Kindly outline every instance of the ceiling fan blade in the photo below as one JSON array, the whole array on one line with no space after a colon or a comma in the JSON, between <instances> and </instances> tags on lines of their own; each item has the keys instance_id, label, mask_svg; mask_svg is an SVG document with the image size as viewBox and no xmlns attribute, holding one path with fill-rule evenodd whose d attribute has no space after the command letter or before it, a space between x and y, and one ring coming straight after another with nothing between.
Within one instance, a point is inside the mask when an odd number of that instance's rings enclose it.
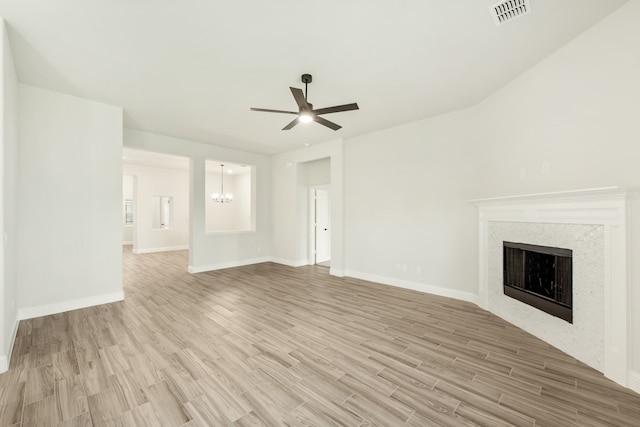
<instances>
[{"instance_id":1,"label":"ceiling fan blade","mask_svg":"<svg viewBox=\"0 0 640 427\"><path fill-rule=\"evenodd\" d=\"M315 116L314 116L313 120L320 124L332 129L332 130L336 131L341 128L341 126L334 123L321 117Z\"/></svg>"},{"instance_id":2,"label":"ceiling fan blade","mask_svg":"<svg viewBox=\"0 0 640 427\"><path fill-rule=\"evenodd\" d=\"M302 89L291 87L290 88L294 98L300 109L305 109L309 110L311 109L308 104L305 98L304 93Z\"/></svg>"},{"instance_id":3,"label":"ceiling fan blade","mask_svg":"<svg viewBox=\"0 0 640 427\"><path fill-rule=\"evenodd\" d=\"M293 121L286 125L282 130L289 130L295 126L298 122L298 118L296 117Z\"/></svg>"},{"instance_id":4,"label":"ceiling fan blade","mask_svg":"<svg viewBox=\"0 0 640 427\"><path fill-rule=\"evenodd\" d=\"M324 108L313 110L313 114L318 115L332 113L345 111L358 110L359 108L357 104L358 103L350 103L352 104L347 104L343 105Z\"/></svg>"},{"instance_id":5,"label":"ceiling fan blade","mask_svg":"<svg viewBox=\"0 0 640 427\"><path fill-rule=\"evenodd\" d=\"M255 108L251 107L250 109L251 111L266 112L277 113L294 114L296 115L300 113L296 112L295 112L280 110L271 109Z\"/></svg>"}]
</instances>

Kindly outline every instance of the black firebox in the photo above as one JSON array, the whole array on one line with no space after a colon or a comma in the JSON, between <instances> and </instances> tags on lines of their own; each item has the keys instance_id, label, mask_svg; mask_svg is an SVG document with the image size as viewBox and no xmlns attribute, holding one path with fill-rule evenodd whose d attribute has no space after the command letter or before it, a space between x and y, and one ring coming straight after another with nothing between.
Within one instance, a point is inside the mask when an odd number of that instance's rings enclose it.
<instances>
[{"instance_id":1,"label":"black firebox","mask_svg":"<svg viewBox=\"0 0 640 427\"><path fill-rule=\"evenodd\" d=\"M572 250L566 249L503 241L503 287L505 295L514 298L564 320L571 324L573 320L572 311Z\"/></svg>"}]
</instances>

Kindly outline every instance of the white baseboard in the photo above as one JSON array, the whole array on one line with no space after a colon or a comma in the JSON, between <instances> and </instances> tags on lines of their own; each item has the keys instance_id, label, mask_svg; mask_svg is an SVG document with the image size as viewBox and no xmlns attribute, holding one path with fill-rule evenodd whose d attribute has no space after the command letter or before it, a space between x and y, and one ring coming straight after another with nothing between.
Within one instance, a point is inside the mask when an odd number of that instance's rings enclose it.
<instances>
[{"instance_id":1,"label":"white baseboard","mask_svg":"<svg viewBox=\"0 0 640 427\"><path fill-rule=\"evenodd\" d=\"M381 276L358 272L350 270L345 270L343 275L350 277L393 286L441 296L448 297L473 303L477 305L479 301L478 295L469 292L459 291L441 287L418 282L414 282L390 277Z\"/></svg>"},{"instance_id":2,"label":"white baseboard","mask_svg":"<svg viewBox=\"0 0 640 427\"><path fill-rule=\"evenodd\" d=\"M149 253L164 252L171 251L188 250L190 246L186 245L185 245L180 246L168 247L150 248L134 249L132 251L133 254L142 254Z\"/></svg>"},{"instance_id":3,"label":"white baseboard","mask_svg":"<svg viewBox=\"0 0 640 427\"><path fill-rule=\"evenodd\" d=\"M49 315L88 307L120 301L124 300L124 292L120 291L111 293L57 303L38 306L20 309L18 311L18 319L22 320Z\"/></svg>"},{"instance_id":4,"label":"white baseboard","mask_svg":"<svg viewBox=\"0 0 640 427\"><path fill-rule=\"evenodd\" d=\"M640 373L635 371L630 370L628 374L628 388L629 388L638 393L640 393Z\"/></svg>"},{"instance_id":5,"label":"white baseboard","mask_svg":"<svg viewBox=\"0 0 640 427\"><path fill-rule=\"evenodd\" d=\"M330 267L329 274L333 276L340 277L345 277L344 270L340 269L335 269L337 268Z\"/></svg>"},{"instance_id":6,"label":"white baseboard","mask_svg":"<svg viewBox=\"0 0 640 427\"><path fill-rule=\"evenodd\" d=\"M260 258L256 258L243 260L233 261L222 263L206 265L198 266L188 266L188 273L200 273L209 271L213 271L223 269L248 265L262 263L271 261L269 257L264 257Z\"/></svg>"},{"instance_id":7,"label":"white baseboard","mask_svg":"<svg viewBox=\"0 0 640 427\"><path fill-rule=\"evenodd\" d=\"M9 365L15 341L17 334L19 322L18 317L14 321L14 326L13 331L6 354L0 356L0 374L7 371L9 369Z\"/></svg>"},{"instance_id":8,"label":"white baseboard","mask_svg":"<svg viewBox=\"0 0 640 427\"><path fill-rule=\"evenodd\" d=\"M292 267L297 267L309 265L309 261L305 259L306 260L299 260L295 261L286 259L271 257L269 260L272 262Z\"/></svg>"}]
</instances>

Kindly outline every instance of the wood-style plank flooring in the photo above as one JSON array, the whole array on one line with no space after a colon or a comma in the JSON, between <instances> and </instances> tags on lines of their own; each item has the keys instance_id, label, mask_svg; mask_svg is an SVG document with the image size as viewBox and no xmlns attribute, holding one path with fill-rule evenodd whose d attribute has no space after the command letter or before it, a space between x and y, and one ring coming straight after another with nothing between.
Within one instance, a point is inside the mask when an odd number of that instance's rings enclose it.
<instances>
[{"instance_id":1,"label":"wood-style plank flooring","mask_svg":"<svg viewBox=\"0 0 640 427\"><path fill-rule=\"evenodd\" d=\"M187 251L138 255L124 249L125 301L20 322L9 372L0 375L0 426L259 426L263 425L444 426L636 426L640 425L640 395L611 382L589 367L473 304L357 280L330 277L326 268L316 266L293 268L269 263L193 275L186 273Z\"/></svg>"}]
</instances>

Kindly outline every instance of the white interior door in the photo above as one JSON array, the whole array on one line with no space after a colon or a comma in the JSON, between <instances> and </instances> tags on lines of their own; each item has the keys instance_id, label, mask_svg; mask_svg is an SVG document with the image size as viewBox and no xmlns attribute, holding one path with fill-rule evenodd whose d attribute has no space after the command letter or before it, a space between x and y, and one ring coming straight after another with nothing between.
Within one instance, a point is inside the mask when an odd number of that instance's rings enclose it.
<instances>
[{"instance_id":1,"label":"white interior door","mask_svg":"<svg viewBox=\"0 0 640 427\"><path fill-rule=\"evenodd\" d=\"M315 189L315 264L330 262L331 256L330 224L329 221L330 217L329 212L329 191L324 189Z\"/></svg>"}]
</instances>

